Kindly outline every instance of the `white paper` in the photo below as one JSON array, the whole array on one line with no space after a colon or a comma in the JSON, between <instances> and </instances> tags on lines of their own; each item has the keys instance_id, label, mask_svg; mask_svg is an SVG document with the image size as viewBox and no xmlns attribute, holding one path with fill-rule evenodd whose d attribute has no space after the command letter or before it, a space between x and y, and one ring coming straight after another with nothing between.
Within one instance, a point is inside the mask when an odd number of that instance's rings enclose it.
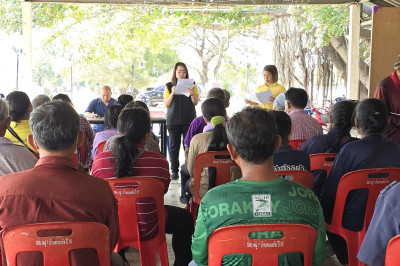
<instances>
[{"instance_id":1,"label":"white paper","mask_svg":"<svg viewBox=\"0 0 400 266\"><path fill-rule=\"evenodd\" d=\"M177 84L175 88L174 94L177 95L184 95L189 98L190 94L188 91L188 89L193 89L194 85L194 79L178 79Z\"/></svg>"},{"instance_id":2,"label":"white paper","mask_svg":"<svg viewBox=\"0 0 400 266\"><path fill-rule=\"evenodd\" d=\"M245 97L247 100L260 104L261 103L254 94L247 93Z\"/></svg>"},{"instance_id":3,"label":"white paper","mask_svg":"<svg viewBox=\"0 0 400 266\"><path fill-rule=\"evenodd\" d=\"M272 103L270 99L271 96L272 98L272 92L269 90L267 90L262 92L256 93L256 96L260 103L265 104L267 104Z\"/></svg>"}]
</instances>

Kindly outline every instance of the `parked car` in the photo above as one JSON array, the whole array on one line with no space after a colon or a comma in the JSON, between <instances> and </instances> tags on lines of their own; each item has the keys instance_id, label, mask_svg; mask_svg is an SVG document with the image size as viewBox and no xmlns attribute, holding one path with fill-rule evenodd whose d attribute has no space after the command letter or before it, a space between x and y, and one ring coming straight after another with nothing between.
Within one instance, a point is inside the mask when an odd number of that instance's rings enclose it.
<instances>
[{"instance_id":1,"label":"parked car","mask_svg":"<svg viewBox=\"0 0 400 266\"><path fill-rule=\"evenodd\" d=\"M142 93L139 94L136 98L136 100L139 100L145 102L148 106L155 107L159 104L157 103L163 102L164 98L163 96L164 96L165 85L162 85L155 88L152 88L150 87L146 89L146 92Z\"/></svg>"}]
</instances>

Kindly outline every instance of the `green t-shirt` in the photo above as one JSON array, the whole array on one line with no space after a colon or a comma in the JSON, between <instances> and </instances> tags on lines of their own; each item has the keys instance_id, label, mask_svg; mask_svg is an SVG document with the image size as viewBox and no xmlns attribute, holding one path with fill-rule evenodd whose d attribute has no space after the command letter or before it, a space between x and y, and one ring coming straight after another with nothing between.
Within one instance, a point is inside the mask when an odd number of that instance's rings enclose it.
<instances>
[{"instance_id":1,"label":"green t-shirt","mask_svg":"<svg viewBox=\"0 0 400 266\"><path fill-rule=\"evenodd\" d=\"M192 252L194 261L200 266L204 265L208 265L208 238L215 229L230 225L245 224L297 223L310 225L316 229L318 233L314 253L313 266L322 265L325 256L326 246L326 239L325 224L320 204L315 194L310 190L296 183L281 178L271 181L255 181L237 180L217 187L209 191L203 198L200 205L196 222L195 232L192 238ZM279 265L299 265L299 261L300 257L298 253L287 253L287 256L280 256ZM247 257L238 254L234 256L224 257L223 265L246 265ZM253 206L253 201L256 202L259 199L267 199L271 203L269 208L260 208L260 206Z\"/></svg>"}]
</instances>

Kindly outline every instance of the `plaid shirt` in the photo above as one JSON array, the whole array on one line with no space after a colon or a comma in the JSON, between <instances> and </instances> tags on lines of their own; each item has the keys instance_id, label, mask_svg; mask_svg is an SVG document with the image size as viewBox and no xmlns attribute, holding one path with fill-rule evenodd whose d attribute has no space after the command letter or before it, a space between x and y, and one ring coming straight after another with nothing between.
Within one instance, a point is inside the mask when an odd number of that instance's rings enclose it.
<instances>
[{"instance_id":1,"label":"plaid shirt","mask_svg":"<svg viewBox=\"0 0 400 266\"><path fill-rule=\"evenodd\" d=\"M322 127L320 123L318 121L308 114L302 109L296 109L289 113L292 123L292 135L291 140L306 140L315 135L322 135L323 133Z\"/></svg>"}]
</instances>

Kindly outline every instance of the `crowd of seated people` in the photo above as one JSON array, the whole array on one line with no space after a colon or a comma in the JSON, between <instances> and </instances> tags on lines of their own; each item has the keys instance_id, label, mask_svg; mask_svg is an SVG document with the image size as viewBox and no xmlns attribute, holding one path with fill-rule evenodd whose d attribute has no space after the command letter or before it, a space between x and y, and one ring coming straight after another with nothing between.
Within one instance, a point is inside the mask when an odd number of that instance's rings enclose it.
<instances>
[{"instance_id":1,"label":"crowd of seated people","mask_svg":"<svg viewBox=\"0 0 400 266\"><path fill-rule=\"evenodd\" d=\"M346 241L339 236L325 231L325 223L331 221L339 181L345 174L358 169L400 167L400 145L385 139L388 111L380 100L369 98L359 102L341 101L332 106L330 114L330 130L323 136L320 124L303 110L309 98L304 89L291 88L276 97L273 105L274 111L250 106L228 118L226 108L229 104L230 93L218 88L213 88L201 105L202 115L193 120L185 140L187 166L181 169L188 172L181 176L181 203L193 194L195 156L206 151L228 151L239 168L231 172L231 182L214 188L215 168L202 169L200 181L200 195L203 199L197 215L196 228L191 214L185 208L165 205L166 217L165 232L171 234L176 265L208 265L208 239L214 230L225 225L296 222L313 226L318 231L312 265L321 265L325 257L327 235L332 248L341 264L348 264ZM86 119L76 113L71 100L66 94L58 94L51 100L45 95L39 95L31 101L25 92L11 92L4 100L0 99L0 224L2 230L21 224L58 221L94 221L105 224L110 230L111 251L118 240L118 215L114 197L107 183L102 180L107 178L142 177L156 178L164 184L164 193L168 192L170 181L169 161L160 153L158 137L151 131L150 113L146 104L123 95L114 103L106 86L102 91L110 104L104 110L106 130L95 133ZM379 196L371 224L358 256L361 261L373 265L383 265L387 244L391 238L399 234L397 189L399 184L392 184ZM276 175L275 171L288 170L311 170L309 155L316 153L337 153L331 172L314 171L313 191ZM359 231L364 221L367 193L364 189L350 192L344 211L343 226L352 231ZM152 239L157 224L151 206L140 213L140 234L143 239ZM79 172L74 154L81 143L84 135L87 159L78 158L79 162L90 168L90 174ZM80 265L89 265L94 255L86 251L78 251L70 258ZM224 265L247 263L248 255L236 254L224 257ZM302 257L295 253L280 257L280 264L302 265ZM125 249L116 254L110 254L113 265L127 265ZM42 260L39 256L27 253L20 255L19 266ZM290 139L305 140L299 152L289 145ZM312 208L313 212L296 210L291 204L295 201ZM349 131L355 127L361 139L352 138ZM268 203L269 208L256 206L257 199ZM96 146L106 140L103 152L99 153ZM100 97L92 106L105 104ZM21 208L29 210L20 214L14 211ZM256 210L265 214L254 217ZM153 204L151 200L143 203Z\"/></svg>"}]
</instances>

